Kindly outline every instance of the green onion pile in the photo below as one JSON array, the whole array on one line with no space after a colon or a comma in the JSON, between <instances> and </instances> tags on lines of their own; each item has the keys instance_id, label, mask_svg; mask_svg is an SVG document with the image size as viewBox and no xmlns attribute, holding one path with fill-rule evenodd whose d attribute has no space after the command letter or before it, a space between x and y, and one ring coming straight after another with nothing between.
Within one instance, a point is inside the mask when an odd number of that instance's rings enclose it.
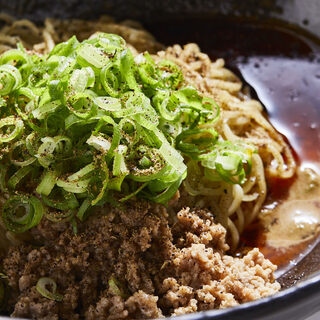
<instances>
[{"instance_id":1,"label":"green onion pile","mask_svg":"<svg viewBox=\"0 0 320 320\"><path fill-rule=\"evenodd\" d=\"M219 107L211 98L202 97L193 87L185 86L181 69L171 61L163 60L157 64L147 52L134 57L123 39L117 35L101 33L94 38L80 42L74 37L56 46L49 54L44 56L29 52L19 45L17 49L5 52L0 59L0 189L8 198L2 209L2 219L7 229L15 233L22 233L37 225L44 216L51 221L71 221L76 231L76 219L83 221L90 213L92 207L107 203L117 204L122 203L134 196L139 196L164 205L172 198L187 175L186 160L201 163L205 176L214 181L225 181L229 183L243 183L250 170L252 148L239 144L235 145L221 139L213 127L219 116Z\"/></svg>"}]
</instances>

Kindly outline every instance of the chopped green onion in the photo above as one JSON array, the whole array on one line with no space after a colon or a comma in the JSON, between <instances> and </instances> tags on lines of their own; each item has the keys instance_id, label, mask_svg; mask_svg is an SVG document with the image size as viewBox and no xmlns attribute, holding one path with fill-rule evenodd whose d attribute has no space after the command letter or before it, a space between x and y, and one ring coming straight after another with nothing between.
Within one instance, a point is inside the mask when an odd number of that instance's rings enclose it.
<instances>
[{"instance_id":1,"label":"chopped green onion","mask_svg":"<svg viewBox=\"0 0 320 320\"><path fill-rule=\"evenodd\" d=\"M109 59L104 53L103 51L88 43L84 43L77 51L77 61L80 65L84 67L91 66L100 69L102 68L108 63Z\"/></svg>"},{"instance_id":2,"label":"chopped green onion","mask_svg":"<svg viewBox=\"0 0 320 320\"><path fill-rule=\"evenodd\" d=\"M32 157L32 155L30 155L26 147L26 141L20 140L13 144L10 151L9 156L11 163L15 165L15 166L22 167L27 166L31 164L35 161L36 161L36 158ZM24 158L22 159L15 159L15 153L16 153L22 157ZM27 155L27 159L23 159L26 157Z\"/></svg>"},{"instance_id":3,"label":"chopped green onion","mask_svg":"<svg viewBox=\"0 0 320 320\"><path fill-rule=\"evenodd\" d=\"M122 282L115 277L114 276L110 276L112 277L108 280L109 291L114 295L119 296L125 299L129 297L128 289L125 286Z\"/></svg>"},{"instance_id":4,"label":"chopped green onion","mask_svg":"<svg viewBox=\"0 0 320 320\"><path fill-rule=\"evenodd\" d=\"M69 222L73 220L75 216L76 211L75 210L71 210L57 211L48 210L45 214L46 219L50 220L49 221L57 223L58 222Z\"/></svg>"},{"instance_id":5,"label":"chopped green onion","mask_svg":"<svg viewBox=\"0 0 320 320\"><path fill-rule=\"evenodd\" d=\"M86 214L87 213L89 208L91 207L91 203L90 198L89 200L88 198L84 200L81 205L78 211L77 216L78 217L80 221L84 221L86 218L87 217Z\"/></svg>"},{"instance_id":6,"label":"chopped green onion","mask_svg":"<svg viewBox=\"0 0 320 320\"><path fill-rule=\"evenodd\" d=\"M46 118L48 114L53 113L60 107L61 103L59 100L54 100L40 106L32 111L32 115L37 119L42 120Z\"/></svg>"},{"instance_id":7,"label":"chopped green onion","mask_svg":"<svg viewBox=\"0 0 320 320\"><path fill-rule=\"evenodd\" d=\"M120 71L123 79L126 83L129 89L139 91L140 89L136 81L134 74L134 70L135 66L133 57L131 51L125 47L120 54Z\"/></svg>"},{"instance_id":8,"label":"chopped green onion","mask_svg":"<svg viewBox=\"0 0 320 320\"><path fill-rule=\"evenodd\" d=\"M7 184L8 184L8 188L12 190L15 190L18 184L32 171L32 167L30 166L24 166L19 169L10 177Z\"/></svg>"},{"instance_id":9,"label":"chopped green onion","mask_svg":"<svg viewBox=\"0 0 320 320\"><path fill-rule=\"evenodd\" d=\"M119 79L120 73L119 67L115 64L111 62L108 63L108 64L104 66L100 72L100 79L101 83L107 94L111 96L112 97L117 97L119 94L119 83L121 80Z\"/></svg>"},{"instance_id":10,"label":"chopped green onion","mask_svg":"<svg viewBox=\"0 0 320 320\"><path fill-rule=\"evenodd\" d=\"M186 174L185 174L173 183L171 184L162 192L161 193L154 196L146 195L146 198L152 201L163 204L167 204L170 199L174 196L180 186L183 179L185 178Z\"/></svg>"},{"instance_id":11,"label":"chopped green onion","mask_svg":"<svg viewBox=\"0 0 320 320\"><path fill-rule=\"evenodd\" d=\"M81 193L86 192L90 181L90 179L79 180L73 181L67 181L60 179L58 179L56 183L57 185L58 186L64 189L65 191L73 193Z\"/></svg>"},{"instance_id":12,"label":"chopped green onion","mask_svg":"<svg viewBox=\"0 0 320 320\"><path fill-rule=\"evenodd\" d=\"M76 181L83 178L94 171L96 168L96 166L92 163L89 164L81 169L75 173L71 175L68 177L68 181Z\"/></svg>"},{"instance_id":13,"label":"chopped green onion","mask_svg":"<svg viewBox=\"0 0 320 320\"><path fill-rule=\"evenodd\" d=\"M37 291L44 297L48 299L60 302L63 300L63 296L62 295L57 293L57 286L56 282L52 279L47 277L43 277L39 279L36 286Z\"/></svg>"},{"instance_id":14,"label":"chopped green onion","mask_svg":"<svg viewBox=\"0 0 320 320\"><path fill-rule=\"evenodd\" d=\"M147 186L148 182L143 183L139 188L138 188L133 192L130 194L120 199L119 202L125 202L129 200L130 199L135 196L142 190Z\"/></svg>"},{"instance_id":15,"label":"chopped green onion","mask_svg":"<svg viewBox=\"0 0 320 320\"><path fill-rule=\"evenodd\" d=\"M94 105L95 106L93 98L90 94L83 92L79 92L69 97L67 104L69 108L70 111L74 113L77 117L85 119L90 117L95 111Z\"/></svg>"},{"instance_id":16,"label":"chopped green onion","mask_svg":"<svg viewBox=\"0 0 320 320\"><path fill-rule=\"evenodd\" d=\"M93 86L95 81L95 75L93 69L90 67L84 67L86 68L79 69L75 69L72 74L70 78L70 85L76 93L77 92L83 92L88 88Z\"/></svg>"},{"instance_id":17,"label":"chopped green onion","mask_svg":"<svg viewBox=\"0 0 320 320\"><path fill-rule=\"evenodd\" d=\"M24 129L24 125L22 120L17 117L11 116L7 117L0 120L0 129L2 132L0 135L0 143L6 143L11 141L15 139L21 135ZM14 129L11 128L14 127Z\"/></svg>"},{"instance_id":18,"label":"chopped green onion","mask_svg":"<svg viewBox=\"0 0 320 320\"><path fill-rule=\"evenodd\" d=\"M176 148L181 151L185 154L192 158L196 158L200 155L207 154L215 148L215 144L218 138L218 134L215 130L210 128L206 129L198 128L193 129L189 129L184 131L177 136L176 141Z\"/></svg>"},{"instance_id":19,"label":"chopped green onion","mask_svg":"<svg viewBox=\"0 0 320 320\"><path fill-rule=\"evenodd\" d=\"M44 214L44 208L40 200L33 196L28 197L26 196L13 196L5 202L2 211L2 218L5 225L8 230L17 233L21 233L26 231L37 225L41 220Z\"/></svg>"},{"instance_id":20,"label":"chopped green onion","mask_svg":"<svg viewBox=\"0 0 320 320\"><path fill-rule=\"evenodd\" d=\"M43 202L49 207L57 209L62 211L66 211L70 209L76 209L79 205L78 201L76 197L73 193L68 192L61 188L55 188L50 195L50 197L45 195L42 196Z\"/></svg>"},{"instance_id":21,"label":"chopped green onion","mask_svg":"<svg viewBox=\"0 0 320 320\"><path fill-rule=\"evenodd\" d=\"M124 40L116 35L102 33L81 43L74 37L56 46L49 55L41 56L27 52L20 43L17 50L6 51L0 58L0 144L1 148L0 165L0 189L8 199L2 210L2 219L7 229L20 234L37 225L43 216L52 221L70 221L76 230L76 219L83 221L88 217L94 207L105 203L120 204L136 196L165 204L172 198L189 172L186 164L191 159L200 170L195 171L210 180L243 184L250 172L253 147L244 144L225 142L214 128L220 114L220 109L213 99L201 95L196 89L185 84L180 67L168 60L155 61L147 52L134 57ZM33 182L27 185L23 183L29 175Z\"/></svg>"},{"instance_id":22,"label":"chopped green onion","mask_svg":"<svg viewBox=\"0 0 320 320\"><path fill-rule=\"evenodd\" d=\"M41 195L47 196L50 194L56 183L57 177L57 175L55 171L47 170L44 175L41 181L36 190L37 193Z\"/></svg>"},{"instance_id":23,"label":"chopped green onion","mask_svg":"<svg viewBox=\"0 0 320 320\"><path fill-rule=\"evenodd\" d=\"M21 84L22 80L21 75L18 69L11 65L1 65L0 68L0 96L4 96L9 94L15 90Z\"/></svg>"},{"instance_id":24,"label":"chopped green onion","mask_svg":"<svg viewBox=\"0 0 320 320\"><path fill-rule=\"evenodd\" d=\"M97 136L93 135L86 141L87 143L87 144L93 147L98 151L105 153L110 150L111 146L111 145L110 141L105 138L101 135Z\"/></svg>"}]
</instances>

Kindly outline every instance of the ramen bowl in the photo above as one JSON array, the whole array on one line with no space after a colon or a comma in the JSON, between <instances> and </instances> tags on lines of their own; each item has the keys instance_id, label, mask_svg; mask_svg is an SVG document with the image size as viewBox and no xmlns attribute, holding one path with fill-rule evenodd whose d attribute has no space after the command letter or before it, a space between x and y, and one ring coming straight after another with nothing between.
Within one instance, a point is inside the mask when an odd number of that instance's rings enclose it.
<instances>
[{"instance_id":1,"label":"ramen bowl","mask_svg":"<svg viewBox=\"0 0 320 320\"><path fill-rule=\"evenodd\" d=\"M223 1L203 1L170 0L155 2L137 0L133 1L97 0L93 3L89 0L57 1L53 2L41 0L31 1L12 1L0 1L2 10L19 18L25 18L41 23L46 17L94 19L103 14L109 14L119 19L133 19L139 21L164 44L195 42L212 57L221 57L225 59L228 66L244 80L254 95L264 104L272 122L278 131L285 135L297 153L297 157L303 166L317 167L320 162L320 155L317 150L320 140L320 100L316 97L320 88L320 59L320 40L320 3L316 0L296 1L259 1L251 0L240 2L235 0ZM273 296L227 309L201 312L180 316L179 319L211 319L228 320L246 319L262 320L288 318L295 320L304 319L320 310L320 246L315 239L305 247L288 258L285 262L281 261L281 253L276 261L281 267L277 275L283 289ZM264 81L257 83L257 68L265 76L271 65L264 65L267 57L271 57L277 64L288 63L288 70L295 61L308 61L313 65L308 74L315 82L311 85L307 76L308 88L305 94L298 93L303 89L295 87L295 82L282 87L283 79L279 76L273 78L269 75ZM278 80L282 92L289 89L289 95L275 97L270 92L270 78L276 88ZM302 105L307 105L305 120L300 122L293 120L304 117L301 106L297 112L287 106L294 105L298 99ZM253 246L259 246L258 235L250 233L242 240ZM294 113L297 118L292 118L289 113ZM302 78L302 73L293 75ZM308 117L312 109L312 118ZM312 141L311 147L308 141Z\"/></svg>"}]
</instances>

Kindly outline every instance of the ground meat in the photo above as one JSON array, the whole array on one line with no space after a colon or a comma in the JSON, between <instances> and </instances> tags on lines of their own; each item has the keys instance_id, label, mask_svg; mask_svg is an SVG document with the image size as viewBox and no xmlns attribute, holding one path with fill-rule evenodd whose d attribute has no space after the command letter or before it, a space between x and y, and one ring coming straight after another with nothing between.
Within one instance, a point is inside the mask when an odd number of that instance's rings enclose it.
<instances>
[{"instance_id":1,"label":"ground meat","mask_svg":"<svg viewBox=\"0 0 320 320\"><path fill-rule=\"evenodd\" d=\"M225 240L226 232L222 226L214 222L214 217L209 211L182 209L172 220L163 206L151 204L144 201L133 201L124 208L105 207L78 227L78 235L74 234L71 227L66 223L55 224L44 219L32 232L35 243L10 249L3 261L2 266L4 272L8 277L8 284L10 288L7 312L13 316L47 320L56 319L150 319L216 308L224 308L270 295L278 291L281 287L275 280L273 274L276 267L255 248L242 258L234 258L226 254L228 247ZM62 302L53 301L41 296L36 289L36 283L40 277L50 277L56 281L59 294L63 295Z\"/></svg>"}]
</instances>

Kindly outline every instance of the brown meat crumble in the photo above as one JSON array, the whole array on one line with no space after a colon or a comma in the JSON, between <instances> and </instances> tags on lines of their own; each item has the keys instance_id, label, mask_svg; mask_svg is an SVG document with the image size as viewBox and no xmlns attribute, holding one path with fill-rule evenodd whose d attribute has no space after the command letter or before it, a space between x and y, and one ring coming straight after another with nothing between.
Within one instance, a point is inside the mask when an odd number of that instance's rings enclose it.
<instances>
[{"instance_id":1,"label":"brown meat crumble","mask_svg":"<svg viewBox=\"0 0 320 320\"><path fill-rule=\"evenodd\" d=\"M115 208L105 208L101 214L90 217L79 229L78 235L74 234L69 224L61 223L55 224L45 219L31 232L41 246L24 245L17 248L11 248L3 261L3 271L7 275L10 288L9 306L14 306L13 310L7 310L12 316L46 320L61 319L150 319L216 308L225 308L273 294L279 290L280 286L275 280L273 274L276 268L270 261L265 259L258 249L254 249L242 258L235 258L225 254L228 249L225 239L226 231L221 225L215 223L211 213L201 210L182 209L175 219L171 218L163 206L151 204L143 201L133 201L123 210ZM63 302L49 300L41 296L36 289L36 282L41 277L50 277L56 281L59 293L63 295ZM110 278L117 279L119 290L115 290L110 285Z\"/></svg>"}]
</instances>

